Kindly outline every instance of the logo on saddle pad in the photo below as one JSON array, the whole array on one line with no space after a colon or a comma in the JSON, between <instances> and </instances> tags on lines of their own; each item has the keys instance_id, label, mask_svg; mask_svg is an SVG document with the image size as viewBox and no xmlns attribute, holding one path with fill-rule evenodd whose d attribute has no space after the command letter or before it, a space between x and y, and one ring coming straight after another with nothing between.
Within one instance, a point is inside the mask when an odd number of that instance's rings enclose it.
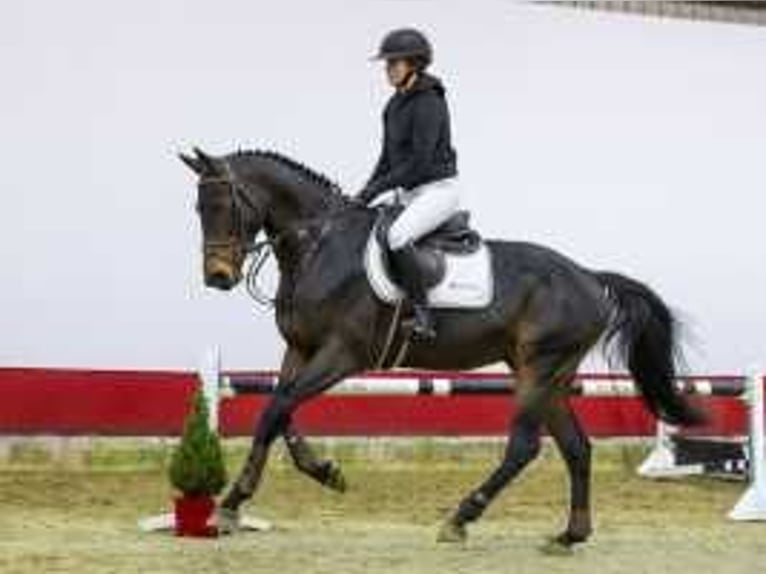
<instances>
[{"instance_id":1,"label":"logo on saddle pad","mask_svg":"<svg viewBox=\"0 0 766 574\"><path fill-rule=\"evenodd\" d=\"M462 233L470 233L468 244L456 244L450 247L449 231L445 234L437 231L418 242L421 272L424 273L430 286L428 290L428 304L435 308L483 308L491 303L493 296L493 279L489 248L466 226ZM391 276L387 263L386 249L382 245L388 226L385 221L379 220L373 228L367 243L364 259L364 264L368 281L373 291L380 300L392 304L402 299L404 293ZM459 216L467 221L465 214Z\"/></svg>"}]
</instances>

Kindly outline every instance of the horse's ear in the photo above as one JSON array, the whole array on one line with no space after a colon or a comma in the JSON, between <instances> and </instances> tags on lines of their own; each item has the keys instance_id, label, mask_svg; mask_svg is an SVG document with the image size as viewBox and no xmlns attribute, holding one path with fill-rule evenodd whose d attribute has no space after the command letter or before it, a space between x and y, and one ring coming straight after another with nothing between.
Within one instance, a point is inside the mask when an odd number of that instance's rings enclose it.
<instances>
[{"instance_id":1,"label":"horse's ear","mask_svg":"<svg viewBox=\"0 0 766 574\"><path fill-rule=\"evenodd\" d=\"M193 149L195 153L197 161L200 162L203 167L202 173L206 175L218 175L218 165L216 159L202 151L201 149L195 146Z\"/></svg>"},{"instance_id":2,"label":"horse's ear","mask_svg":"<svg viewBox=\"0 0 766 574\"><path fill-rule=\"evenodd\" d=\"M178 153L179 159L198 175L202 175L204 172L204 166L201 161L195 158L190 156L183 153Z\"/></svg>"}]
</instances>

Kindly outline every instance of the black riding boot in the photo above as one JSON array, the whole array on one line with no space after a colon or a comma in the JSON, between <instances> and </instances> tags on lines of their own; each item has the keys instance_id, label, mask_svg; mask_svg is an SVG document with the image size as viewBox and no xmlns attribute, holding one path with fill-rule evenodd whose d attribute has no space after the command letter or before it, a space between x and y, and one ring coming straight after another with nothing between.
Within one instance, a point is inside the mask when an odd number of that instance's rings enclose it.
<instances>
[{"instance_id":1,"label":"black riding boot","mask_svg":"<svg viewBox=\"0 0 766 574\"><path fill-rule=\"evenodd\" d=\"M390 252L400 282L413 306L414 317L413 334L418 340L433 340L436 336L434 321L427 305L427 289L422 279L416 257L416 248L412 245L408 245L400 249Z\"/></svg>"}]
</instances>

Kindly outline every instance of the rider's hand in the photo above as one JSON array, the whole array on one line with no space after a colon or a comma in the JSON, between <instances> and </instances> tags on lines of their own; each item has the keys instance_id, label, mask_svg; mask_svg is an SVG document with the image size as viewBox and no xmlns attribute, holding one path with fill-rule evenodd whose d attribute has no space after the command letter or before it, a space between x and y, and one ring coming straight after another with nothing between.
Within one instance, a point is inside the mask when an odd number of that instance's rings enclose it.
<instances>
[{"instance_id":1,"label":"rider's hand","mask_svg":"<svg viewBox=\"0 0 766 574\"><path fill-rule=\"evenodd\" d=\"M362 207L366 207L370 200L367 193L367 189L362 189L361 191L355 194L351 197L351 201L357 205Z\"/></svg>"}]
</instances>

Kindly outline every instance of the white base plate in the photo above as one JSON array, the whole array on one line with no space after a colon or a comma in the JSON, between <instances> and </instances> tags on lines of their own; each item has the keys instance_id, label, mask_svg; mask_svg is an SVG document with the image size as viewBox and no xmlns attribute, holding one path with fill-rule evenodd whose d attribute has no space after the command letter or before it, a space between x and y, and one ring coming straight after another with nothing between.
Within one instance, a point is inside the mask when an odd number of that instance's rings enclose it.
<instances>
[{"instance_id":1,"label":"white base plate","mask_svg":"<svg viewBox=\"0 0 766 574\"><path fill-rule=\"evenodd\" d=\"M175 516L172 512L160 515L154 516L143 519L138 522L139 529L144 532L171 531L175 530ZM245 515L240 517L239 528L244 531L270 531L274 526L267 520Z\"/></svg>"}]
</instances>

